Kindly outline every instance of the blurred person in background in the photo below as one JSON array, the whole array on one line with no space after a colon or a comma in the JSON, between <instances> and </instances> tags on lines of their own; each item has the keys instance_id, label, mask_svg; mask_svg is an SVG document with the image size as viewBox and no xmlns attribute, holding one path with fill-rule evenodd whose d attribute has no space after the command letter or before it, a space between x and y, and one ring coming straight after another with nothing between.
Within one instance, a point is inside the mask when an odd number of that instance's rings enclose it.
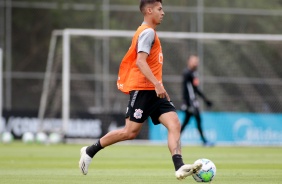
<instances>
[{"instance_id":1,"label":"blurred person in background","mask_svg":"<svg viewBox=\"0 0 282 184\"><path fill-rule=\"evenodd\" d=\"M181 109L185 114L185 118L182 124L181 129L181 133L183 133L183 131L188 124L191 117L194 116L196 120L197 124L197 128L204 146L213 146L213 143L207 141L207 140L204 135L202 127L202 122L200 114L199 102L196 96L200 96L204 101L207 106L210 107L212 106L212 102L206 98L206 97L203 93L199 88L199 79L197 76L197 70L199 63L199 57L196 55L192 55L188 57L187 62L187 66L184 71L183 74L182 86L183 104L181 105Z\"/></svg>"}]
</instances>

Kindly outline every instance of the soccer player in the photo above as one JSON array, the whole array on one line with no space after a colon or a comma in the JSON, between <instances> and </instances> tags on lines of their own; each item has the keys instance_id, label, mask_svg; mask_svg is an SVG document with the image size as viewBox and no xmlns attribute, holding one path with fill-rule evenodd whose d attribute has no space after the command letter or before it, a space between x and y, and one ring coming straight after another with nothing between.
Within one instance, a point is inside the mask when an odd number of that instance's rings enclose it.
<instances>
[{"instance_id":1,"label":"soccer player","mask_svg":"<svg viewBox=\"0 0 282 184\"><path fill-rule=\"evenodd\" d=\"M129 94L129 101L125 118L125 125L122 129L111 131L98 140L94 145L82 147L80 151L81 157L79 163L79 167L82 173L85 175L87 174L89 165L97 152L106 147L118 142L133 139L137 136L141 129L144 121L150 116L154 124L162 124L168 129L168 147L171 154L175 169L175 175L177 179L181 180L201 170L202 164L184 164L181 153L180 134L180 124L174 105L170 102L170 98L163 85L162 80L163 55L160 41L156 33L155 29L162 21L165 14L162 5L162 0L140 0L140 10L144 16L144 20L141 26L137 30L134 36L133 35L131 46L121 62L117 82L118 89L127 94Z\"/></svg>"},{"instance_id":2,"label":"soccer player","mask_svg":"<svg viewBox=\"0 0 282 184\"><path fill-rule=\"evenodd\" d=\"M201 123L202 123L200 115L199 103L196 97L198 97L195 95L198 95L203 99L207 106L212 106L212 102L206 98L202 91L198 88L199 82L199 80L196 73L199 62L199 57L195 55L191 55L187 60L187 68L184 69L183 76L182 88L183 90L183 100L184 102L181 108L185 113L185 119L181 127L181 134L185 128L188 124L191 117L192 116L194 116L196 120L199 133L204 146L213 146L213 144L207 141L203 133L202 127Z\"/></svg>"}]
</instances>

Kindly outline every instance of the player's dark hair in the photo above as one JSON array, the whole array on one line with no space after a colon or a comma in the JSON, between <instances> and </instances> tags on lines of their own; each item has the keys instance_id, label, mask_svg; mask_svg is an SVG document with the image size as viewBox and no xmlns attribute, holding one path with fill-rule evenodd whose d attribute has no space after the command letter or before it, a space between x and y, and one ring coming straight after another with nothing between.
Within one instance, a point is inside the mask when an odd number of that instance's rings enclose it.
<instances>
[{"instance_id":1,"label":"player's dark hair","mask_svg":"<svg viewBox=\"0 0 282 184\"><path fill-rule=\"evenodd\" d=\"M153 4L157 2L163 3L162 2L162 0L140 0L140 4L139 7L141 12L144 13L144 7L148 4Z\"/></svg>"}]
</instances>

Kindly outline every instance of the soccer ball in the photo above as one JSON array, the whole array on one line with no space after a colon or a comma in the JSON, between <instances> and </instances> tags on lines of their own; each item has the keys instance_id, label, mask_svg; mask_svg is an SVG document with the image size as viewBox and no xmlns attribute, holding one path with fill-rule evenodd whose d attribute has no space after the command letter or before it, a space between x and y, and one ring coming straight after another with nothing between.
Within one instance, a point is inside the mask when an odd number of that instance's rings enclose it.
<instances>
[{"instance_id":1,"label":"soccer ball","mask_svg":"<svg viewBox=\"0 0 282 184\"><path fill-rule=\"evenodd\" d=\"M43 144L47 143L48 137L44 132L39 132L36 134L36 138L35 138L37 143L42 144Z\"/></svg>"},{"instance_id":2,"label":"soccer ball","mask_svg":"<svg viewBox=\"0 0 282 184\"><path fill-rule=\"evenodd\" d=\"M49 136L49 143L53 144L57 144L61 142L62 142L62 136L58 133L53 132L53 134L52 132Z\"/></svg>"},{"instance_id":3,"label":"soccer ball","mask_svg":"<svg viewBox=\"0 0 282 184\"><path fill-rule=\"evenodd\" d=\"M12 142L14 138L11 132L3 132L3 134L1 136L1 141L6 144L11 143Z\"/></svg>"},{"instance_id":4,"label":"soccer ball","mask_svg":"<svg viewBox=\"0 0 282 184\"><path fill-rule=\"evenodd\" d=\"M22 141L25 143L30 144L28 143L33 143L35 139L34 134L30 132L25 132L22 137Z\"/></svg>"},{"instance_id":5,"label":"soccer ball","mask_svg":"<svg viewBox=\"0 0 282 184\"><path fill-rule=\"evenodd\" d=\"M197 173L192 175L195 180L195 181L200 182L208 182L212 181L216 174L216 167L214 163L211 160L203 158L195 161L195 163L202 163L202 167L200 171Z\"/></svg>"}]
</instances>

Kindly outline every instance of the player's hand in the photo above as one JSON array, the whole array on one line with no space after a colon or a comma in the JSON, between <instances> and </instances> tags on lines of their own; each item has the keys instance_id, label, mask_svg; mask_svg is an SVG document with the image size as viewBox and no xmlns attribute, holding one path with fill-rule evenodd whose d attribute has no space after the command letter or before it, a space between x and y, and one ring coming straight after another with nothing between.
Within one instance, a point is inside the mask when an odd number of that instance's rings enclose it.
<instances>
[{"instance_id":1,"label":"player's hand","mask_svg":"<svg viewBox=\"0 0 282 184\"><path fill-rule=\"evenodd\" d=\"M168 94L161 83L157 83L155 86L155 90L157 95L157 97L162 98L166 98L169 102L170 100L170 98Z\"/></svg>"},{"instance_id":2,"label":"player's hand","mask_svg":"<svg viewBox=\"0 0 282 184\"><path fill-rule=\"evenodd\" d=\"M206 100L205 102L208 107L210 107L214 104L209 100Z\"/></svg>"}]
</instances>

